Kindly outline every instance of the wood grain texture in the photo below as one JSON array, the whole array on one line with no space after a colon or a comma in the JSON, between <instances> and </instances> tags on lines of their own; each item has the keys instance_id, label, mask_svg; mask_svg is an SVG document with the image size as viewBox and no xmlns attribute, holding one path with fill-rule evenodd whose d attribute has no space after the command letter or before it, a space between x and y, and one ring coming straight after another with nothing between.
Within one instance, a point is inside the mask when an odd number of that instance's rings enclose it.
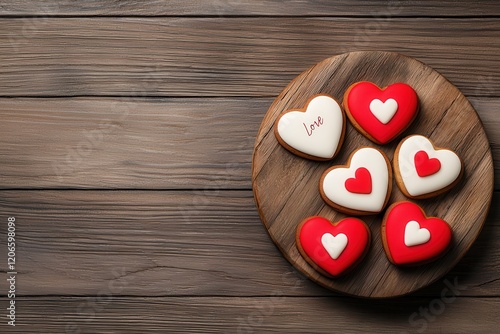
<instances>
[{"instance_id":1,"label":"wood grain texture","mask_svg":"<svg viewBox=\"0 0 500 334\"><path fill-rule=\"evenodd\" d=\"M274 98L173 99L119 98L74 98L68 99L0 98L0 154L3 158L0 167L0 188L16 188L23 189L48 188L165 189L251 189L251 155L259 126ZM500 120L497 116L500 98L473 98L471 101L483 122L493 152L496 178L496 190L500 189ZM221 135L226 136L232 140L220 140Z\"/></svg>"},{"instance_id":2,"label":"wood grain texture","mask_svg":"<svg viewBox=\"0 0 500 334\"><path fill-rule=\"evenodd\" d=\"M375 21L371 18L169 18L47 18L33 22L22 18L2 18L0 22L0 64L9 64L0 68L0 96L131 96L135 97L154 96L275 96L298 74L321 60L343 52L373 49L400 52L418 59L439 71L455 84L468 96L500 96L500 68L497 61L500 50L500 19L470 19L392 18L388 20Z\"/></svg>"},{"instance_id":3,"label":"wood grain texture","mask_svg":"<svg viewBox=\"0 0 500 334\"><path fill-rule=\"evenodd\" d=\"M137 16L181 16L192 15L215 16L229 16L233 15L242 16L270 16L274 15L283 16L372 16L376 17L397 16L461 16L487 16L500 15L500 6L497 2L489 0L471 1L442 0L438 2L422 1L385 1L369 0L357 1L339 0L335 1L325 0L280 1L272 0L256 0L252 1L230 0L207 0L199 1L165 0L126 1L114 0L88 0L84 2L77 2L69 0L51 0L42 2L16 0L4 1L0 6L0 15L8 16L17 15L37 15L41 16L62 15L76 15L80 16L95 15L126 16L132 15Z\"/></svg>"},{"instance_id":4,"label":"wood grain texture","mask_svg":"<svg viewBox=\"0 0 500 334\"><path fill-rule=\"evenodd\" d=\"M393 53L377 52L357 52L342 55L325 60L306 71L293 80L276 99L263 120L256 142L253 160L252 182L259 213L269 233L286 258L299 270L318 283L334 290L357 296L377 298L392 297L412 292L431 283L443 275L457 263L477 237L486 218L493 190L493 163L488 140L475 111L460 91L438 73L416 60ZM309 216L322 216L334 223L346 217L325 204L319 195L318 182L323 172L330 166L344 164L355 149L366 146L382 149L391 161L399 140L383 146L373 144L351 126L347 128L345 142L338 157L327 163L319 163L298 157L283 149L275 138L272 128L277 117L285 111L302 107L311 96L318 94L328 94L339 100L349 86L358 81L370 81L383 88L394 82L406 82L417 92L420 104L420 113L404 134L422 134L439 146L449 148L458 154L464 163L465 178L450 192L434 199L416 201L429 216L438 216L449 223L453 231L453 242L448 253L431 264L403 270L390 264L382 249L380 234L381 215L364 217L372 233L372 244L365 260L348 275L334 279L323 276L313 269L298 252L295 239L297 225ZM407 198L394 186L388 205Z\"/></svg>"},{"instance_id":5,"label":"wood grain texture","mask_svg":"<svg viewBox=\"0 0 500 334\"><path fill-rule=\"evenodd\" d=\"M250 298L246 297L234 298L213 297L207 298L194 297L184 298L131 298L108 295L94 298L20 298L18 302L25 316L11 333L139 333L155 332L170 333L331 333L333 327L337 333L369 333L378 332L399 334L426 330L431 333L478 334L493 334L498 326L498 315L499 299L461 298L451 299L451 293L446 296L450 301L438 315L428 314L429 320L418 314L419 309L429 308L438 309L435 300L424 298L407 298L388 301L370 301L348 298L329 297L319 298L302 298L286 297L279 294L262 298ZM473 314L481 314L480 321L470 321ZM5 303L5 299L0 299L0 303ZM411 317L416 311L416 316Z\"/></svg>"},{"instance_id":6,"label":"wood grain texture","mask_svg":"<svg viewBox=\"0 0 500 334\"><path fill-rule=\"evenodd\" d=\"M267 108L268 101L226 100L174 100L152 99L146 100L124 99L80 99L72 100L62 99L37 100L5 99L0 102L2 119L0 124L1 154L6 158L0 168L4 178L1 187L24 188L69 188L73 187L174 189L183 188L249 188L252 148L261 118Z\"/></svg>"},{"instance_id":7,"label":"wood grain texture","mask_svg":"<svg viewBox=\"0 0 500 334\"><path fill-rule=\"evenodd\" d=\"M252 191L223 191L217 192L179 191L4 191L0 192L0 219L5 221L7 216L15 215L18 223L18 295L23 296L45 295L92 296L109 290L118 295L143 296L268 296L275 292L288 296L321 296L333 294L295 271L273 244L261 222L255 207ZM427 288L417 292L417 296L439 296L445 280L454 281L456 277L460 283L469 287L462 292L462 296L500 296L500 249L497 242L500 238L500 208L493 206L486 224L478 240L458 265L444 278ZM6 224L0 224L0 235L6 235ZM6 238L0 238L0 248L6 248ZM0 252L0 262L5 263L6 252ZM500 192L493 199L497 204L500 200Z\"/></svg>"}]
</instances>

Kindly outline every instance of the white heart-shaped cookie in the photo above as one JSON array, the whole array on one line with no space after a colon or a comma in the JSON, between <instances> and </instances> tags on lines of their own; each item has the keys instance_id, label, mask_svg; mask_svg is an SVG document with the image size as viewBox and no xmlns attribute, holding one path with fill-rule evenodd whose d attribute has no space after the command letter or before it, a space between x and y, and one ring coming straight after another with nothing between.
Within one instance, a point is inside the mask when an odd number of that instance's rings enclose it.
<instances>
[{"instance_id":1,"label":"white heart-shaped cookie","mask_svg":"<svg viewBox=\"0 0 500 334\"><path fill-rule=\"evenodd\" d=\"M372 148L364 147L354 152L347 166L335 166L325 171L320 181L320 193L324 200L331 206L340 211L350 214L371 214L381 212L387 203L392 187L392 175L390 171L390 165L388 160L380 150Z\"/></svg>"},{"instance_id":2,"label":"white heart-shaped cookie","mask_svg":"<svg viewBox=\"0 0 500 334\"><path fill-rule=\"evenodd\" d=\"M435 148L429 139L420 135L413 135L406 138L399 144L395 154L394 167L398 184L405 195L412 198L426 198L434 196L446 191L455 185L459 180L462 173L462 163L457 154L450 150L446 149L439 149Z\"/></svg>"},{"instance_id":3,"label":"white heart-shaped cookie","mask_svg":"<svg viewBox=\"0 0 500 334\"><path fill-rule=\"evenodd\" d=\"M303 157L315 160L328 160L333 158L339 150L342 144L345 128L345 119L343 111L337 101L328 95L318 95L310 99L306 106L305 110L294 110L288 111L280 115L275 124L274 129L275 134L279 142L287 149L293 153Z\"/></svg>"}]
</instances>

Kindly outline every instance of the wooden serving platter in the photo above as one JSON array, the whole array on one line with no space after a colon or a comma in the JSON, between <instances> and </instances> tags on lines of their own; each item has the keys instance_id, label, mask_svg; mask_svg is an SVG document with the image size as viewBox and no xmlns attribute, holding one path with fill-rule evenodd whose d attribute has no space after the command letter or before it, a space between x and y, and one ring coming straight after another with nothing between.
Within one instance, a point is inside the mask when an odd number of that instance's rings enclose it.
<instances>
[{"instance_id":1,"label":"wooden serving platter","mask_svg":"<svg viewBox=\"0 0 500 334\"><path fill-rule=\"evenodd\" d=\"M325 60L296 77L274 101L264 118L258 134L254 150L252 176L254 195L261 219L274 242L291 264L318 284L339 292L360 297L375 298L393 297L407 294L429 285L449 271L464 255L479 235L488 213L494 187L492 158L489 143L478 115L463 94L442 75L419 61L399 54L383 52L354 52L333 57ZM322 216L334 222L346 217L324 203L318 190L321 174L332 165L345 164L350 154L357 148L364 146L380 148L392 160L399 139L410 134L421 134L428 137L438 146L454 150L464 161L465 172L461 182L449 192L431 199L413 201L421 206L429 216L437 216L447 221L453 229L453 240L449 251L441 258L429 264L407 268L396 267L389 262L384 252L380 234L380 227L383 214L360 217L369 225L372 235L372 242L366 258L352 271L343 276L334 279L323 276L312 268L302 257L296 248L295 237L297 225L305 218L315 215ZM382 87L397 82L404 82L416 89L420 102L420 111L414 122L399 138L384 146L377 145L366 139L348 122L345 141L338 156L327 162L316 162L299 157L284 149L275 138L272 127L279 114L289 109L303 108L307 100L313 95L322 93L331 95L341 102L344 93L351 84L358 81L371 81ZM407 199L393 183L393 190L388 204Z\"/></svg>"}]
</instances>

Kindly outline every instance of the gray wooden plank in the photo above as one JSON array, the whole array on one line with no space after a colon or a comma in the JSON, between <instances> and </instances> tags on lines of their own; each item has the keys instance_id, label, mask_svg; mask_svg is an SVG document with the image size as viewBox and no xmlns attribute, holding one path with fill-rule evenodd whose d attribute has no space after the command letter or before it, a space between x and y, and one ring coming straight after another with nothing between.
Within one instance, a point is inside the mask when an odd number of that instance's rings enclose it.
<instances>
[{"instance_id":1,"label":"gray wooden plank","mask_svg":"<svg viewBox=\"0 0 500 334\"><path fill-rule=\"evenodd\" d=\"M192 99L98 98L45 99L19 98L11 99L1 98L0 103L0 155L2 159L0 166L0 188L15 188L32 189L39 188L160 189L249 189L251 185L251 163L254 141L262 119L273 100L272 98ZM472 98L472 102L481 117L491 144L496 168L496 190L500 188L500 120L497 115L498 98Z\"/></svg>"},{"instance_id":2,"label":"gray wooden plank","mask_svg":"<svg viewBox=\"0 0 500 334\"><path fill-rule=\"evenodd\" d=\"M84 95L115 96L218 96L276 96L296 75L324 59L343 52L374 49L399 52L423 61L447 77L469 96L500 96L500 68L499 64L500 44L500 19L382 18L241 18L48 18L32 21L21 18L0 18L0 96L80 96Z\"/></svg>"},{"instance_id":3,"label":"gray wooden plank","mask_svg":"<svg viewBox=\"0 0 500 334\"><path fill-rule=\"evenodd\" d=\"M294 296L323 296L332 294L296 272L274 245L261 223L250 191L28 191L0 191L0 221L7 221L8 216L16 216L16 269L18 273L17 294L21 296L45 295L94 296L121 287L117 295L140 296L268 296L277 291L283 295ZM417 292L415 296L439 296L447 281L458 282L468 288L463 291L463 296L500 296L500 228L500 209L494 205L482 233L469 252L451 272L428 288ZM0 249L6 249L7 224L0 224ZM6 252L0 252L0 261L6 264ZM500 195L497 191L493 202L498 203Z\"/></svg>"},{"instance_id":4,"label":"gray wooden plank","mask_svg":"<svg viewBox=\"0 0 500 334\"><path fill-rule=\"evenodd\" d=\"M226 16L235 15L242 16L249 15L308 16L312 15L329 16L385 16L389 15L408 16L471 16L500 15L500 7L498 2L493 0L466 1L442 0L438 2L422 1L385 1L371 0L357 1L339 0L335 1L325 0L296 0L284 2L273 0L209 0L199 1L165 0L128 1L108 0L88 0L84 2L79 2L68 0L52 0L42 2L14 0L0 2L0 15L45 15L76 15L80 16L93 15L103 15L122 16L133 15L137 16L180 15L207 15Z\"/></svg>"},{"instance_id":5,"label":"gray wooden plank","mask_svg":"<svg viewBox=\"0 0 500 334\"><path fill-rule=\"evenodd\" d=\"M156 332L167 333L302 333L414 333L418 332L466 334L473 333L495 334L498 327L499 298L468 298L456 297L446 290L445 299L417 298L405 298L394 300L378 300L374 301L337 297L309 298L285 297L278 294L261 298L225 298L221 297L199 298L133 298L117 297L112 294L91 298L17 298L18 318L15 328L8 328L9 332L22 333L136 333ZM3 297L0 302L4 305L7 301ZM8 326L2 322L3 329Z\"/></svg>"},{"instance_id":6,"label":"gray wooden plank","mask_svg":"<svg viewBox=\"0 0 500 334\"><path fill-rule=\"evenodd\" d=\"M270 100L220 100L188 99L184 100L86 99L42 99L1 99L0 110L2 121L0 125L0 151L4 158L0 167L2 179L0 187L27 188L49 187L148 188L217 188L249 188L252 151L259 124L269 104Z\"/></svg>"}]
</instances>

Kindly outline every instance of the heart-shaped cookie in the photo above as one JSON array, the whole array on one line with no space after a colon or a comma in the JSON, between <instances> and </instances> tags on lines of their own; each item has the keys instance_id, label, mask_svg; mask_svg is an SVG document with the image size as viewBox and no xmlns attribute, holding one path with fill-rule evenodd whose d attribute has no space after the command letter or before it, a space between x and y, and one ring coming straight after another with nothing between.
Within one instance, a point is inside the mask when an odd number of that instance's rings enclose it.
<instances>
[{"instance_id":1,"label":"heart-shaped cookie","mask_svg":"<svg viewBox=\"0 0 500 334\"><path fill-rule=\"evenodd\" d=\"M281 145L291 152L302 157L319 161L324 161L332 159L337 154L341 147L343 142L345 129L345 116L338 102L330 96L324 94L313 96L307 103L305 109L300 110L289 110L279 116L274 125L274 132L277 139Z\"/></svg>"},{"instance_id":2,"label":"heart-shaped cookie","mask_svg":"<svg viewBox=\"0 0 500 334\"><path fill-rule=\"evenodd\" d=\"M443 220L435 217L427 218L423 210L417 205L413 203L405 201L396 203L390 206L387 211L382 222L381 233L384 248L388 258L393 264L400 265L405 265L425 263L429 262L443 255L450 243L452 238L452 232L450 226Z\"/></svg>"},{"instance_id":3,"label":"heart-shaped cookie","mask_svg":"<svg viewBox=\"0 0 500 334\"><path fill-rule=\"evenodd\" d=\"M389 161L383 152L375 148L364 147L356 151L350 156L348 164L343 166L334 166L326 170L321 177L319 186L321 195L325 202L337 210L348 214L357 215L373 214L382 211L388 201L392 188L392 174Z\"/></svg>"},{"instance_id":4,"label":"heart-shaped cookie","mask_svg":"<svg viewBox=\"0 0 500 334\"><path fill-rule=\"evenodd\" d=\"M450 150L446 149L436 148L428 138L420 135L412 135L402 140L396 149L393 162L396 181L402 192L408 197L418 199L427 198L438 195L449 190L459 182L463 172L463 164L457 154Z\"/></svg>"},{"instance_id":5,"label":"heart-shaped cookie","mask_svg":"<svg viewBox=\"0 0 500 334\"><path fill-rule=\"evenodd\" d=\"M297 248L308 263L318 271L327 276L336 277L344 273L361 261L368 249L370 242L370 233L369 229L364 222L356 218L347 218L333 224L328 220L322 217L314 216L306 219L297 227L296 240Z\"/></svg>"},{"instance_id":6,"label":"heart-shaped cookie","mask_svg":"<svg viewBox=\"0 0 500 334\"><path fill-rule=\"evenodd\" d=\"M368 138L378 144L386 144L395 138L400 134L409 126L416 116L418 111L418 96L412 87L404 83L396 83L382 89L373 83L364 81L358 82L350 86L344 95L343 105L350 120L357 129Z\"/></svg>"}]
</instances>

